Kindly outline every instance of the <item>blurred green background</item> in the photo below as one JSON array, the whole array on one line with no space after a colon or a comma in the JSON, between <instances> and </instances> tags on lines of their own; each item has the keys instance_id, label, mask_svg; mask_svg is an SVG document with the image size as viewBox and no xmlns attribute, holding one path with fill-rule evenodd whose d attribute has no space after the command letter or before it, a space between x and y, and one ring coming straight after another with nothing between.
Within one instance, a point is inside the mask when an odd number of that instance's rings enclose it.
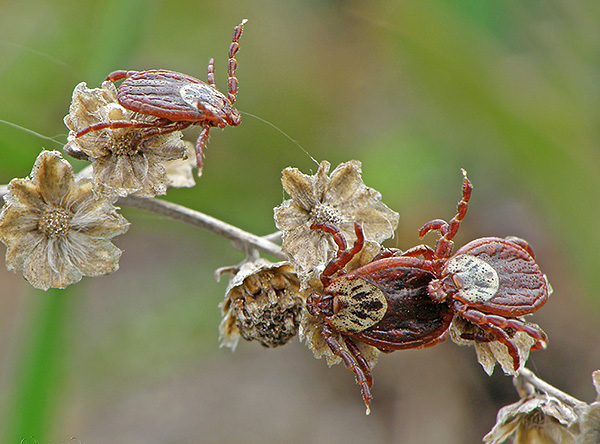
<instances>
[{"instance_id":1,"label":"blurred green background","mask_svg":"<svg viewBox=\"0 0 600 444\"><path fill-rule=\"evenodd\" d=\"M528 364L540 377L588 403L594 399L590 373L599 367L600 207L600 2L577 0L483 2L479 0L364 1L81 1L1 1L0 6L0 118L64 142L67 132L63 122L74 86L82 81L95 88L111 70L165 68L204 78L209 57L215 57L217 85L225 90L227 53L233 27L248 17L238 56L238 108L275 124L318 160L328 159L333 166L350 159L362 160L364 182L382 193L384 202L402 215L396 237L388 245L405 249L419 243L416 230L430 218L452 218L460 193L462 166L475 185L470 210L455 241L459 244L484 235L515 235L528 239L555 290L548 304L533 317L550 336L549 349L534 353ZM330 369L297 340L272 351L252 343L241 343L234 354L218 348L219 304L227 283L213 280L214 269L239 262L243 257L229 243L208 233L126 207L122 211L133 227L114 243L124 250L120 271L110 276L85 280L65 291L36 292L18 275L0 269L0 443L192 443L201 442L294 443L477 442L493 426L497 409L518 399L510 379L498 370L489 378L476 362L474 350L447 342L428 350L406 351L383 356L374 370L373 413L367 417L351 373L340 365ZM265 123L246 115L240 127L212 131L203 176L194 189L172 190L166 197L261 235L275 231L271 210L283 200L279 172L288 165L313 173L317 166L295 145ZM28 175L40 149L59 149L61 145L0 123L0 183ZM196 140L197 128L186 131L187 139Z\"/></svg>"}]
</instances>

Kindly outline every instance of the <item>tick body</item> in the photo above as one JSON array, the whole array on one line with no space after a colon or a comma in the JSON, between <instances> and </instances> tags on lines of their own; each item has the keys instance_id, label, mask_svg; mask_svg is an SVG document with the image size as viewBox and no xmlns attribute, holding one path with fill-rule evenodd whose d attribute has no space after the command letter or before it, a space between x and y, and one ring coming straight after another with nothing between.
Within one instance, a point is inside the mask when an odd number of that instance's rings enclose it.
<instances>
[{"instance_id":1,"label":"tick body","mask_svg":"<svg viewBox=\"0 0 600 444\"><path fill-rule=\"evenodd\" d=\"M101 122L90 126L78 132L76 137L80 137L88 133L108 128L139 128L139 136L133 143L140 143L145 139L161 134L182 130L192 125L200 125L202 129L196 143L196 155L198 166L202 166L204 149L207 143L210 128L215 127L238 126L241 121L240 114L233 106L237 97L238 83L235 73L237 65L236 57L243 28L247 20L243 20L234 30L229 52L228 75L228 95L221 93L216 86L214 74L214 59L210 59L207 71L207 83L188 75L166 70L132 71L115 71L105 79L114 82L123 80L117 91L117 97L121 106L136 113L157 117L151 121L123 121Z\"/></svg>"},{"instance_id":2,"label":"tick body","mask_svg":"<svg viewBox=\"0 0 600 444\"><path fill-rule=\"evenodd\" d=\"M328 224L315 224L310 228L321 229L333 235L339 248L338 257L330 262L321 277L324 289L322 294L313 294L307 298L307 309L312 315L323 317L322 334L333 353L341 358L347 367L354 372L357 382L361 387L362 395L368 411L371 398L370 389L373 381L370 367L361 354L356 342L361 342L375 347L384 352L390 352L395 350L428 347L444 340L453 317L453 311L448 303L433 301L428 294L428 286L435 276L431 271L418 266L418 260L410 257L391 257L375 260L346 274L342 269L363 246L364 238L360 225L355 225L357 239L352 249L347 249L345 240L337 228ZM335 333L340 334L346 349L337 341Z\"/></svg>"}]
</instances>

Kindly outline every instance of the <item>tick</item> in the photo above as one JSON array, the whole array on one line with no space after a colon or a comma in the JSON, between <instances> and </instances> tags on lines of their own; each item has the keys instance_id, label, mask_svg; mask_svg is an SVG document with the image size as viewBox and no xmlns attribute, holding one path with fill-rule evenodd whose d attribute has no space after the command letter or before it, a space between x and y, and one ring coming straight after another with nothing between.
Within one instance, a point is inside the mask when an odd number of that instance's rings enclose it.
<instances>
[{"instance_id":1,"label":"tick","mask_svg":"<svg viewBox=\"0 0 600 444\"><path fill-rule=\"evenodd\" d=\"M353 372L360 387L368 413L372 396L370 391L373 381L370 367L356 343L361 342L375 347L384 352L391 352L395 350L428 347L444 340L453 317L453 311L447 302L435 302L428 296L428 286L435 276L430 270L419 266L419 260L411 257L382 257L347 273L343 272L344 267L364 246L364 236L360 225L355 224L356 240L352 248L347 248L345 238L337 228L330 224L312 224L311 229L320 229L332 235L338 248L337 257L330 261L320 277L324 289L322 293L315 293L308 297L306 302L307 310L314 316L322 317L321 333L333 354L340 357L348 368ZM345 345L345 349L338 340L337 333Z\"/></svg>"},{"instance_id":2,"label":"tick","mask_svg":"<svg viewBox=\"0 0 600 444\"><path fill-rule=\"evenodd\" d=\"M431 271L436 277L428 283L428 293L432 300L450 304L455 314L480 327L488 340L495 339L506 346L513 361L515 372L521 367L518 349L511 337L516 331L524 332L535 340L531 350L543 348L547 343L547 336L537 325L525 322L520 317L533 313L546 303L550 293L550 288L546 277L537 265L533 251L526 241L516 238L485 237L471 241L452 254L454 238L466 213L472 190L472 185L463 169L464 176L462 198L459 202L456 215L448 222L438 219L426 223L419 231L420 238L431 231L439 231L440 235L434 249L422 244L401 254L405 257L414 257L421 268Z\"/></svg>"},{"instance_id":3,"label":"tick","mask_svg":"<svg viewBox=\"0 0 600 444\"><path fill-rule=\"evenodd\" d=\"M108 75L106 80L114 82L124 79L117 91L117 97L121 106L133 112L156 117L154 121L122 121L102 122L91 125L77 133L75 137L80 137L88 133L108 128L139 128L139 136L134 143L139 143L148 138L181 130L193 125L198 125L202 128L196 143L196 155L198 166L202 167L204 149L207 143L210 128L215 127L238 126L241 121L240 113L233 107L238 91L238 81L235 75L237 64L236 57L243 28L247 20L243 20L239 25L234 28L232 42L229 49L228 76L228 95L221 93L217 88L215 81L214 58L209 60L206 83L189 75L166 70L130 71L116 71Z\"/></svg>"}]
</instances>

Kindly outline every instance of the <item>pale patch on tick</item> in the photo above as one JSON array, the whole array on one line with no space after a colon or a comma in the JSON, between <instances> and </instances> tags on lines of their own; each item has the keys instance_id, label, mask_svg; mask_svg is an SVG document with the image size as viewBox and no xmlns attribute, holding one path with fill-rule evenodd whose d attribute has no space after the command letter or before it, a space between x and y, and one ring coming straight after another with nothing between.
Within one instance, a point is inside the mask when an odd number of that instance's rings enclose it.
<instances>
[{"instance_id":1,"label":"pale patch on tick","mask_svg":"<svg viewBox=\"0 0 600 444\"><path fill-rule=\"evenodd\" d=\"M201 84L188 84L180 87L180 95L183 100L193 108L200 109L199 104L202 104L202 106L212 113L218 114L219 110L213 106L214 98L213 96L220 93L207 85Z\"/></svg>"},{"instance_id":2,"label":"pale patch on tick","mask_svg":"<svg viewBox=\"0 0 600 444\"><path fill-rule=\"evenodd\" d=\"M459 295L466 301L473 303L483 302L488 301L496 295L499 287L499 279L496 270L489 264L480 258L470 255L464 254L449 260L446 269L448 274L451 275L454 282L459 291Z\"/></svg>"},{"instance_id":3,"label":"pale patch on tick","mask_svg":"<svg viewBox=\"0 0 600 444\"><path fill-rule=\"evenodd\" d=\"M344 332L360 332L378 323L385 315L387 308L387 302L384 294L382 290L360 278L347 278L342 276L333 281L327 288L327 291L335 295L334 302L334 314L327 318L328 323L334 327L337 331Z\"/></svg>"}]
</instances>

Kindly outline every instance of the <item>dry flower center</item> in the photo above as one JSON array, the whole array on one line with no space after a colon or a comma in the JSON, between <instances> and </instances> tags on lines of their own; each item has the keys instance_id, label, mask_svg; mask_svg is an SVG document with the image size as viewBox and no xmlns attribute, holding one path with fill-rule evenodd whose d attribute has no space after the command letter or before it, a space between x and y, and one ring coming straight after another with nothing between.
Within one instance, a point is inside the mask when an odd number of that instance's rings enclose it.
<instances>
[{"instance_id":1,"label":"dry flower center","mask_svg":"<svg viewBox=\"0 0 600 444\"><path fill-rule=\"evenodd\" d=\"M58 207L49 207L44 212L38 224L38 229L48 238L65 237L70 227L71 216L65 209Z\"/></svg>"},{"instance_id":2,"label":"dry flower center","mask_svg":"<svg viewBox=\"0 0 600 444\"><path fill-rule=\"evenodd\" d=\"M118 156L129 156L137 154L139 150L140 145L139 141L135 140L135 132L128 131L123 135L114 138L113 145L109 148L113 155Z\"/></svg>"},{"instance_id":3,"label":"dry flower center","mask_svg":"<svg viewBox=\"0 0 600 444\"><path fill-rule=\"evenodd\" d=\"M343 222L343 219L338 209L331 205L322 203L317 203L310 211L310 219L312 223L330 223L337 226Z\"/></svg>"}]
</instances>

